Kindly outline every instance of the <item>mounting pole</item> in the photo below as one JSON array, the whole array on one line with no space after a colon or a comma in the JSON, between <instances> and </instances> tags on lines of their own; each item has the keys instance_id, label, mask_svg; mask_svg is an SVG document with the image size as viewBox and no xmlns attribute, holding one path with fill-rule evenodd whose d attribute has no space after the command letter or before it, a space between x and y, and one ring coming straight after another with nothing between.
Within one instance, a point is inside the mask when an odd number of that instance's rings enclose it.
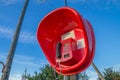
<instances>
[{"instance_id":1,"label":"mounting pole","mask_svg":"<svg viewBox=\"0 0 120 80\"><path fill-rule=\"evenodd\" d=\"M72 75L70 76L70 80L79 80L79 75L77 73L76 75Z\"/></svg>"},{"instance_id":2,"label":"mounting pole","mask_svg":"<svg viewBox=\"0 0 120 80\"><path fill-rule=\"evenodd\" d=\"M68 76L64 76L64 80L68 80Z\"/></svg>"},{"instance_id":3,"label":"mounting pole","mask_svg":"<svg viewBox=\"0 0 120 80\"><path fill-rule=\"evenodd\" d=\"M70 76L70 80L79 80L79 74L75 74L77 75L72 75ZM64 76L64 80L68 80L68 76Z\"/></svg>"},{"instance_id":4,"label":"mounting pole","mask_svg":"<svg viewBox=\"0 0 120 80\"><path fill-rule=\"evenodd\" d=\"M17 26L16 30L14 34L12 42L9 53L7 58L5 67L2 74L1 80L8 80L9 78L9 76L12 64L14 56L14 55L16 48L19 36L19 35L21 28L21 27L24 17L28 3L29 0L26 0L21 13Z\"/></svg>"},{"instance_id":5,"label":"mounting pole","mask_svg":"<svg viewBox=\"0 0 120 80\"><path fill-rule=\"evenodd\" d=\"M4 63L0 61L0 65L1 63L3 67L2 70L2 74L3 72L5 67Z\"/></svg>"},{"instance_id":6,"label":"mounting pole","mask_svg":"<svg viewBox=\"0 0 120 80\"><path fill-rule=\"evenodd\" d=\"M101 80L105 80L105 79L101 73L93 62L91 64L94 69L97 73L99 77Z\"/></svg>"}]
</instances>

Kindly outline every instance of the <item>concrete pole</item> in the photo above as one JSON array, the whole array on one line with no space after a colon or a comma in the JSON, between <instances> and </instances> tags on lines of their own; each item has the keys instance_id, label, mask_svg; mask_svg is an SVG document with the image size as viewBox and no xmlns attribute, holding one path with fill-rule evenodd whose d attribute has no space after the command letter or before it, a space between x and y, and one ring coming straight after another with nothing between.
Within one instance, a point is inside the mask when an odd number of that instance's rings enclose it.
<instances>
[{"instance_id":1,"label":"concrete pole","mask_svg":"<svg viewBox=\"0 0 120 80\"><path fill-rule=\"evenodd\" d=\"M105 79L101 73L93 62L91 63L93 64L91 64L93 68L94 68L98 75L101 80L105 80Z\"/></svg>"},{"instance_id":2,"label":"concrete pole","mask_svg":"<svg viewBox=\"0 0 120 80\"><path fill-rule=\"evenodd\" d=\"M77 73L76 75L72 75L70 76L70 80L79 80L79 75Z\"/></svg>"},{"instance_id":3,"label":"concrete pole","mask_svg":"<svg viewBox=\"0 0 120 80\"><path fill-rule=\"evenodd\" d=\"M14 34L12 42L9 53L7 58L5 67L3 71L3 73L1 79L2 80L8 80L9 78L9 76L12 64L14 56L14 55L16 48L19 36L19 35L21 28L21 27L24 17L28 3L29 0L26 0L21 13L17 26L16 30Z\"/></svg>"},{"instance_id":4,"label":"concrete pole","mask_svg":"<svg viewBox=\"0 0 120 80\"><path fill-rule=\"evenodd\" d=\"M64 76L64 80L68 80L68 76Z\"/></svg>"}]
</instances>

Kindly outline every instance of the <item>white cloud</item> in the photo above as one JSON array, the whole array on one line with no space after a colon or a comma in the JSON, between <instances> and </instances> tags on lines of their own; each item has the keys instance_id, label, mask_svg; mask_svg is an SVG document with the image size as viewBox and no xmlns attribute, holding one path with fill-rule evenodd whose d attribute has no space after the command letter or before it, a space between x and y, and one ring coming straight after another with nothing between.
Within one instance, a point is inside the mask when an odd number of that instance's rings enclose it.
<instances>
[{"instance_id":1,"label":"white cloud","mask_svg":"<svg viewBox=\"0 0 120 80\"><path fill-rule=\"evenodd\" d=\"M10 75L9 80L21 80L22 76L22 74L12 74L14 75Z\"/></svg>"},{"instance_id":2,"label":"white cloud","mask_svg":"<svg viewBox=\"0 0 120 80\"><path fill-rule=\"evenodd\" d=\"M83 4L88 3L92 3L97 4L95 3L99 4L101 3L110 4L114 4L115 5L120 4L120 3L117 2L120 2L120 0L101 0L103 1L99 0L70 0L67 2L75 3L79 3L77 2L81 3L85 3Z\"/></svg>"},{"instance_id":3,"label":"white cloud","mask_svg":"<svg viewBox=\"0 0 120 80\"><path fill-rule=\"evenodd\" d=\"M20 39L19 37L20 41L20 42L25 43L35 43L36 41L36 36L29 32L22 32L20 35Z\"/></svg>"},{"instance_id":4,"label":"white cloud","mask_svg":"<svg viewBox=\"0 0 120 80\"><path fill-rule=\"evenodd\" d=\"M6 58L5 55L0 54L0 60L4 60Z\"/></svg>"},{"instance_id":5,"label":"white cloud","mask_svg":"<svg viewBox=\"0 0 120 80\"><path fill-rule=\"evenodd\" d=\"M95 9L110 9L112 5L113 6L116 6L114 7L120 8L120 0L71 0L67 1L74 4L79 3L80 6L83 7Z\"/></svg>"},{"instance_id":6,"label":"white cloud","mask_svg":"<svg viewBox=\"0 0 120 80\"><path fill-rule=\"evenodd\" d=\"M88 69L87 68L86 73L90 78L89 80L97 80L98 76L96 72L92 69ZM120 64L116 64L118 65L113 65L112 67L114 71L120 71ZM109 66L108 68L110 68ZM103 72L102 70L101 72ZM107 68L106 67L106 69L107 69ZM103 70L104 70L104 69L103 68Z\"/></svg>"},{"instance_id":7,"label":"white cloud","mask_svg":"<svg viewBox=\"0 0 120 80\"><path fill-rule=\"evenodd\" d=\"M97 80L98 76L96 72L92 70L87 70L86 73L90 78L89 80Z\"/></svg>"},{"instance_id":8,"label":"white cloud","mask_svg":"<svg viewBox=\"0 0 120 80\"><path fill-rule=\"evenodd\" d=\"M4 62L4 64L7 57L7 53L0 53L0 61Z\"/></svg>"},{"instance_id":9,"label":"white cloud","mask_svg":"<svg viewBox=\"0 0 120 80\"><path fill-rule=\"evenodd\" d=\"M18 2L24 1L26 0L0 0L0 4L6 5L10 5L15 4Z\"/></svg>"},{"instance_id":10,"label":"white cloud","mask_svg":"<svg viewBox=\"0 0 120 80\"><path fill-rule=\"evenodd\" d=\"M23 65L30 67L34 67L38 68L44 66L46 64L48 64L47 60L46 60L42 58L38 59L31 56L17 55L15 55L13 62L13 63ZM0 60L4 62L5 62L5 61L7 57L7 55L1 54L0 55Z\"/></svg>"},{"instance_id":11,"label":"white cloud","mask_svg":"<svg viewBox=\"0 0 120 80\"><path fill-rule=\"evenodd\" d=\"M118 64L111 66L103 68L106 69L111 68L115 71L120 71L120 64Z\"/></svg>"},{"instance_id":12,"label":"white cloud","mask_svg":"<svg viewBox=\"0 0 120 80\"><path fill-rule=\"evenodd\" d=\"M27 61L32 60L35 58L31 56L18 55L15 55L16 59L23 60L23 58L26 62L27 59Z\"/></svg>"},{"instance_id":13,"label":"white cloud","mask_svg":"<svg viewBox=\"0 0 120 80\"><path fill-rule=\"evenodd\" d=\"M22 43L30 43L34 44L38 41L36 41L36 37L34 33L33 35L31 32L21 32L20 34L19 41ZM0 25L0 37L2 38L6 38L10 40L11 40L14 34L14 30L12 28L4 26L5 25Z\"/></svg>"},{"instance_id":14,"label":"white cloud","mask_svg":"<svg viewBox=\"0 0 120 80\"><path fill-rule=\"evenodd\" d=\"M120 64L116 65L114 65L113 68L114 71L120 71Z\"/></svg>"},{"instance_id":15,"label":"white cloud","mask_svg":"<svg viewBox=\"0 0 120 80\"><path fill-rule=\"evenodd\" d=\"M15 60L13 61L18 64L25 65L32 67L40 67L45 65L42 65L35 63L32 61L33 62L29 61L25 61Z\"/></svg>"},{"instance_id":16,"label":"white cloud","mask_svg":"<svg viewBox=\"0 0 120 80\"><path fill-rule=\"evenodd\" d=\"M36 57L25 55L27 56L23 55L15 55L14 60L13 59L14 66L11 67L17 66L15 67L17 67L21 66L22 67L26 67L30 69L35 68L33 69L37 69L44 66L46 64L48 64L47 60L43 59L45 58L39 58L41 59L35 58ZM11 73L10 76L9 80L21 80L22 75L21 71L17 70L15 71L13 72L15 73ZM0 61L4 61L5 62L7 57L7 53L2 53L4 54L0 54ZM0 68L2 69L1 65ZM1 76L1 72L0 74ZM19 65L20 66L18 66L18 65ZM19 72L18 73L18 71L19 71ZM34 72L34 71L33 70L33 72Z\"/></svg>"},{"instance_id":17,"label":"white cloud","mask_svg":"<svg viewBox=\"0 0 120 80\"><path fill-rule=\"evenodd\" d=\"M47 0L36 0L37 3L42 3L46 1Z\"/></svg>"},{"instance_id":18,"label":"white cloud","mask_svg":"<svg viewBox=\"0 0 120 80\"><path fill-rule=\"evenodd\" d=\"M2 37L11 38L13 35L13 30L12 29L8 27L6 28L5 26L1 25L0 26L0 37Z\"/></svg>"},{"instance_id":19,"label":"white cloud","mask_svg":"<svg viewBox=\"0 0 120 80\"><path fill-rule=\"evenodd\" d=\"M48 63L45 59L39 59L39 60L31 56L17 55L15 55L14 62L21 65L24 65L32 67L38 67L38 68L43 66Z\"/></svg>"},{"instance_id":20,"label":"white cloud","mask_svg":"<svg viewBox=\"0 0 120 80\"><path fill-rule=\"evenodd\" d=\"M18 55L16 55L14 61L15 63L28 66L33 67L37 67L38 68L44 66L46 64L48 64L47 60L46 60L42 58L38 59L30 56Z\"/></svg>"},{"instance_id":21,"label":"white cloud","mask_svg":"<svg viewBox=\"0 0 120 80\"><path fill-rule=\"evenodd\" d=\"M0 2L6 5L14 4L19 0L0 0Z\"/></svg>"}]
</instances>

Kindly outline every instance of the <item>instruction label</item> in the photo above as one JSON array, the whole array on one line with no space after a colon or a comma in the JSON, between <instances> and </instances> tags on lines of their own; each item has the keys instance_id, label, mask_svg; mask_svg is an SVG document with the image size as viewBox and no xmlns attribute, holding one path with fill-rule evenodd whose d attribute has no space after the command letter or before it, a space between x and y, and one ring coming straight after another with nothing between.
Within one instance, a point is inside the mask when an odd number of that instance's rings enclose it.
<instances>
[{"instance_id":1,"label":"instruction label","mask_svg":"<svg viewBox=\"0 0 120 80\"><path fill-rule=\"evenodd\" d=\"M65 35L62 35L61 39L64 40L71 38L75 39L75 35L73 30L69 32L64 34Z\"/></svg>"},{"instance_id":2,"label":"instruction label","mask_svg":"<svg viewBox=\"0 0 120 80\"><path fill-rule=\"evenodd\" d=\"M77 49L80 49L85 47L85 42L83 37L81 40L80 38L77 42Z\"/></svg>"}]
</instances>

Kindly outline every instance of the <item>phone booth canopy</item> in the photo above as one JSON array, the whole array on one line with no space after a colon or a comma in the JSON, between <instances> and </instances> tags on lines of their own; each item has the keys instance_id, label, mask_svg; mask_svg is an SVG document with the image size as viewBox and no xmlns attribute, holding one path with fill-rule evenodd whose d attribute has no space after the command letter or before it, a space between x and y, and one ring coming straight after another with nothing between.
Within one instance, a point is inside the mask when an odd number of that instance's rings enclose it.
<instances>
[{"instance_id":1,"label":"phone booth canopy","mask_svg":"<svg viewBox=\"0 0 120 80\"><path fill-rule=\"evenodd\" d=\"M44 53L47 59L50 64L56 71L57 72L64 75L71 75L79 73L85 70L90 65L92 61L94 56L95 44L95 40L93 30L91 25L88 20L84 19L83 18L77 11L71 8L67 7L61 7L63 8L59 8L51 12L46 16L43 18L38 27L37 34L37 39L40 45L40 46Z\"/></svg>"}]
</instances>

